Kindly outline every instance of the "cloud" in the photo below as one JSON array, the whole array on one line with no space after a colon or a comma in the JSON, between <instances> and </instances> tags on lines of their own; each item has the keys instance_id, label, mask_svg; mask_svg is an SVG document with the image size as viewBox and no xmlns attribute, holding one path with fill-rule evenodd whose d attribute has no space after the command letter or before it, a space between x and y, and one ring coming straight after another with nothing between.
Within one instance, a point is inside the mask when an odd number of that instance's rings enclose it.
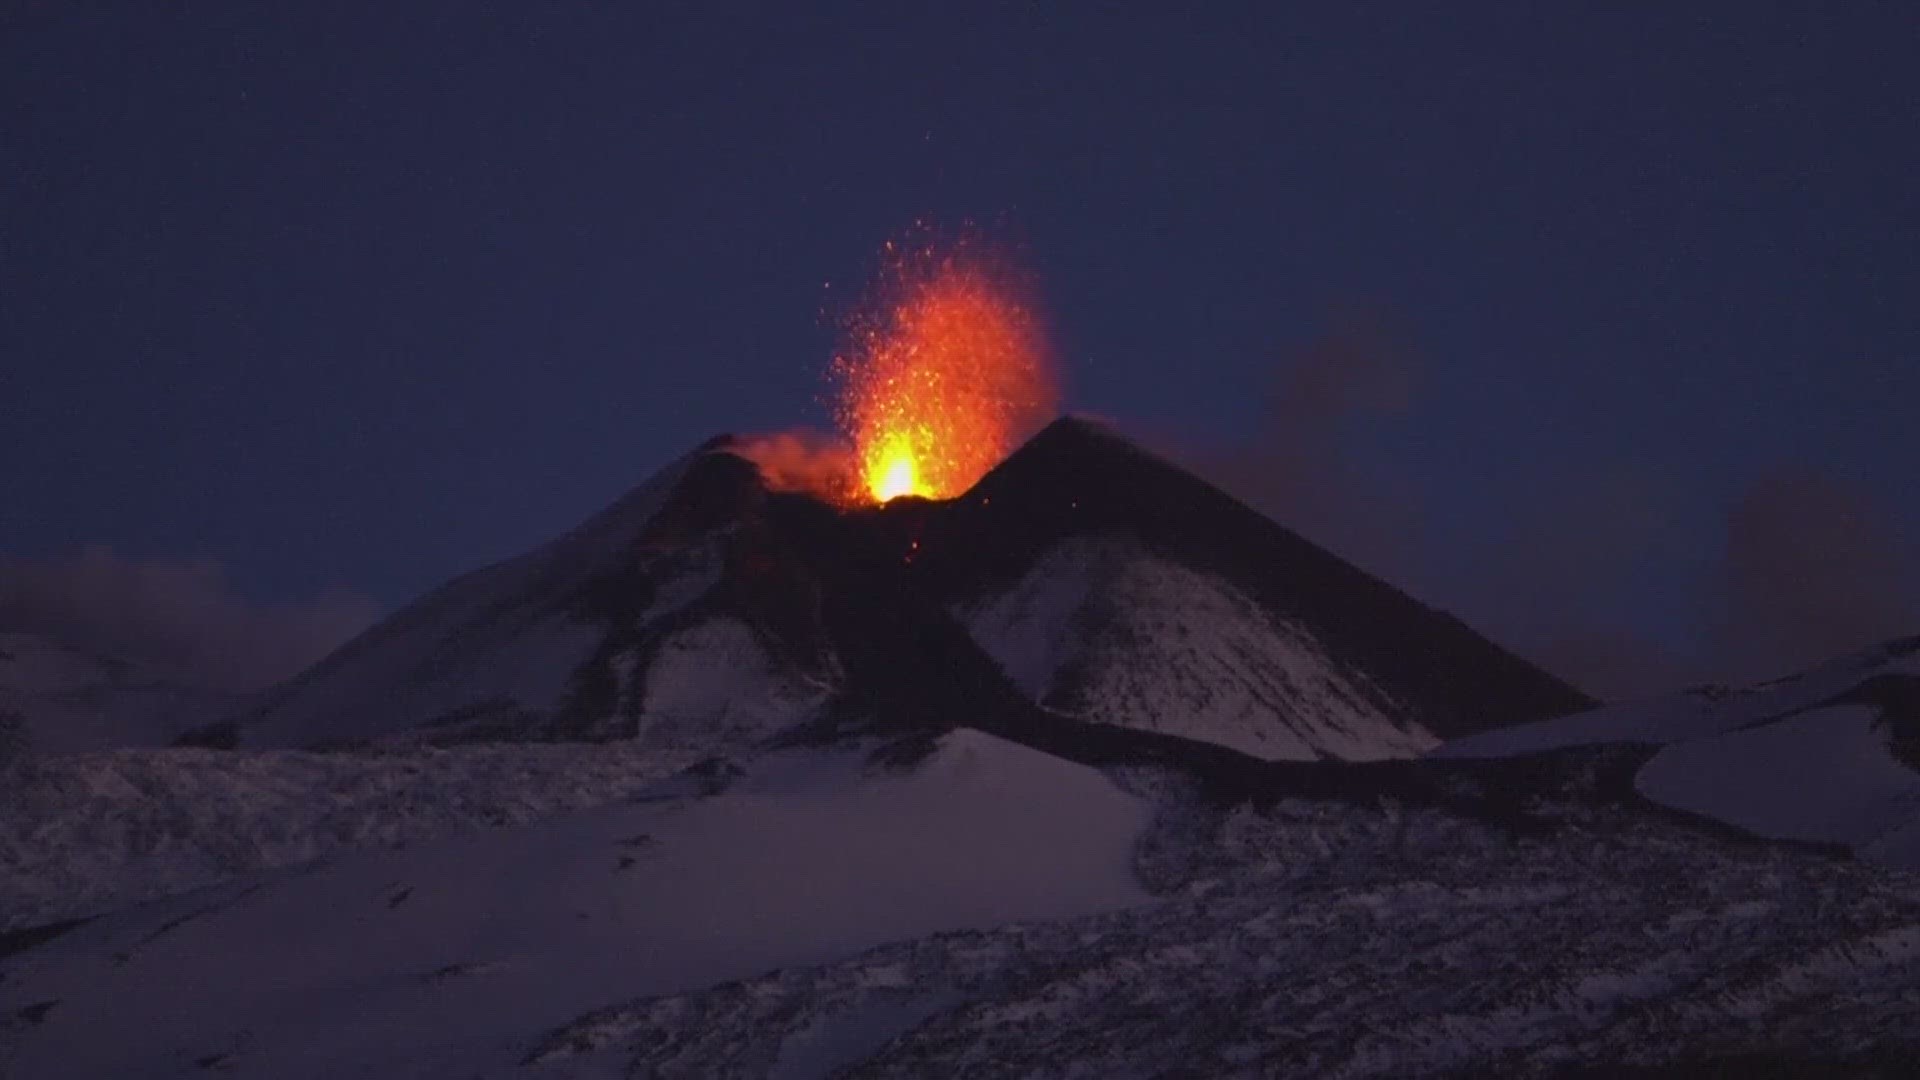
<instances>
[{"instance_id":1,"label":"cloud","mask_svg":"<svg viewBox=\"0 0 1920 1080\"><path fill-rule=\"evenodd\" d=\"M1714 661L1736 679L1764 678L1792 671L1835 655L1920 629L1920 590L1912 561L1913 545L1904 542L1866 493L1816 469L1794 467L1774 470L1749 487L1729 510L1713 640Z\"/></svg>"},{"instance_id":2,"label":"cloud","mask_svg":"<svg viewBox=\"0 0 1920 1080\"><path fill-rule=\"evenodd\" d=\"M259 604L238 595L217 563L133 559L117 555L108 546L92 545L60 556L41 558L0 556L0 630L39 632L73 645L170 666L186 681L209 687L245 690L260 687L301 670L371 623L380 610L371 599L343 592L331 592L303 602Z\"/></svg>"}]
</instances>

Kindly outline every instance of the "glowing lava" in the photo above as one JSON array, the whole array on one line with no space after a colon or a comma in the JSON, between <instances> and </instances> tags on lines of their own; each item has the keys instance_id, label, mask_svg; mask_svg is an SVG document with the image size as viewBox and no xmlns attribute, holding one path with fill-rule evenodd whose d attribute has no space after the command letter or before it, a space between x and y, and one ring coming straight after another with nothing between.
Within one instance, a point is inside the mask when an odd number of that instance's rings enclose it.
<instances>
[{"instance_id":1,"label":"glowing lava","mask_svg":"<svg viewBox=\"0 0 1920 1080\"><path fill-rule=\"evenodd\" d=\"M1038 319L1009 266L976 243L941 244L927 239L912 244L890 243L873 307L851 324L846 345L831 369L839 385L837 418L854 445L861 499L881 502L908 494L937 499L958 496L1009 453L1023 437L1052 417L1059 401L1053 367Z\"/></svg>"},{"instance_id":2,"label":"glowing lava","mask_svg":"<svg viewBox=\"0 0 1920 1080\"><path fill-rule=\"evenodd\" d=\"M894 445L881 448L878 467L869 470L868 485L870 493L882 503L899 496L921 493L913 452L905 440L895 440Z\"/></svg>"}]
</instances>

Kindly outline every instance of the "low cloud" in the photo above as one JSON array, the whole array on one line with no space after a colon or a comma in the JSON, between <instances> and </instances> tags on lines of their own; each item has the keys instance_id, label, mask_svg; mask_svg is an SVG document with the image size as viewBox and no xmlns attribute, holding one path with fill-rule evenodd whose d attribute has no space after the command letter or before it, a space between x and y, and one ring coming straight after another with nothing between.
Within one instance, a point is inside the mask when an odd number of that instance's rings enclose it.
<instances>
[{"instance_id":1,"label":"low cloud","mask_svg":"<svg viewBox=\"0 0 1920 1080\"><path fill-rule=\"evenodd\" d=\"M0 556L0 630L37 632L72 645L168 666L189 682L208 687L242 690L257 688L300 671L370 624L380 611L370 598L333 591L307 601L262 604L239 595L216 563L133 559L98 544L50 558Z\"/></svg>"}]
</instances>

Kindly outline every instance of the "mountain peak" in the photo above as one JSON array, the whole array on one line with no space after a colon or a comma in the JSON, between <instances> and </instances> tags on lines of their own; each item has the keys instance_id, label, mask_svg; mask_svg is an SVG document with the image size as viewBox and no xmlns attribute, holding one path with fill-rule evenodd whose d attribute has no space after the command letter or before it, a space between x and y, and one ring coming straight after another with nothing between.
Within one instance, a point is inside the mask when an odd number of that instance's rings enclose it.
<instances>
[{"instance_id":1,"label":"mountain peak","mask_svg":"<svg viewBox=\"0 0 1920 1080\"><path fill-rule=\"evenodd\" d=\"M1187 665L1212 663L1230 651L1252 649L1268 658L1221 674L1228 683L1263 687L1231 710L1249 717L1297 714L1300 702L1317 696L1327 701L1319 746L1350 745L1331 731L1364 714L1416 725L1440 739L1580 709L1593 704L1575 689L1495 645L1446 612L1434 610L1293 532L1095 419L1067 415L1049 425L952 504L921 510L919 559L940 595L986 619L1008 620L1006 632L1028 632L1034 605L1067 605L1072 613L1054 612L1060 633L1085 639L1088 626L1116 620L1126 634L1185 637L1187 646L1165 645ZM1131 697L1142 712L1197 708L1220 695L1217 687L1194 686L1181 700L1148 704L1132 675L1110 670L1103 690L1088 689L1078 646L1046 662L1048 689L1034 688L1052 704L1112 710L1112 692ZM1206 637L1222 618L1251 635L1234 643ZM1161 674L1171 684L1197 679L1174 664ZM1123 610L1122 591L1160 615ZM1307 692L1295 684L1330 680L1335 690ZM1062 593L1066 579L1078 582L1079 599ZM1273 635L1296 640L1282 648Z\"/></svg>"}]
</instances>

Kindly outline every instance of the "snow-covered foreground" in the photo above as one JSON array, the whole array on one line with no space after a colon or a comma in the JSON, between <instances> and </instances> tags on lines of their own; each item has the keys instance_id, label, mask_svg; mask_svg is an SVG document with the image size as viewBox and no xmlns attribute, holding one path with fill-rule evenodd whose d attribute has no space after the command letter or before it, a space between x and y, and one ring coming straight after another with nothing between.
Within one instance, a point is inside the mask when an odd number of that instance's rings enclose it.
<instances>
[{"instance_id":1,"label":"snow-covered foreground","mask_svg":"<svg viewBox=\"0 0 1920 1080\"><path fill-rule=\"evenodd\" d=\"M685 993L651 995L584 1015L550 1035L518 1076L685 1078L833 1077L1351 1077L1576 1075L1580 1077L1754 1075L1739 1063L1774 1067L1763 1075L1891 1075L1920 1056L1920 878L1831 860L1800 849L1715 838L1642 811L1551 810L1554 832L1517 836L1442 812L1284 802L1265 812L1167 811L1141 847L1138 866L1163 903L1099 916L942 934L823 965L798 967Z\"/></svg>"},{"instance_id":2,"label":"snow-covered foreground","mask_svg":"<svg viewBox=\"0 0 1920 1080\"><path fill-rule=\"evenodd\" d=\"M1640 770L1635 785L1643 795L1666 805L1711 817L1765 836L1843 844L1865 858L1920 870L1920 767L1901 758L1894 745L1904 727L1920 724L1910 697L1920 682L1920 639L1908 639L1844 657L1800 675L1739 690L1697 692L1503 729L1447 744L1432 756L1443 758L1518 756L1571 746L1605 743L1640 743L1661 746Z\"/></svg>"},{"instance_id":3,"label":"snow-covered foreground","mask_svg":"<svg viewBox=\"0 0 1920 1080\"><path fill-rule=\"evenodd\" d=\"M0 765L0 931L120 910L138 902L228 881L251 871L296 865L344 852L403 845L488 826L529 822L555 812L598 806L640 794L695 761L695 755L615 745L496 746L333 753L282 751L232 752L189 749L109 752L27 759Z\"/></svg>"},{"instance_id":4,"label":"snow-covered foreground","mask_svg":"<svg viewBox=\"0 0 1920 1080\"><path fill-rule=\"evenodd\" d=\"M0 962L0 1075L34 1077L196 1076L209 1067L260 1078L509 1074L546 1033L584 1012L640 994L685 992L795 964L829 962L882 943L1024 920L1111 911L1148 901L1130 868L1134 843L1151 818L1149 807L1095 771L974 732L958 731L902 772L875 772L857 751L786 751L762 756L729 785L725 769L707 770L709 785L672 780L621 805L240 880L104 918Z\"/></svg>"},{"instance_id":5,"label":"snow-covered foreground","mask_svg":"<svg viewBox=\"0 0 1920 1080\"><path fill-rule=\"evenodd\" d=\"M711 761L630 788L610 805L300 867L240 874L228 882L99 919L0 958L0 1077L775 1077L1224 1076L1589 1075L1778 1059L1860 1075L1897 1075L1920 1051L1920 877L1712 829L1595 787L1618 753L1566 759L1524 800L1410 805L1362 798L1209 809L1179 772L1139 763L1102 772L962 729L925 744L773 751L735 766ZM448 763L398 804L428 822L426 803L478 804L473 776L531 754L545 772L498 779L495 806L613 748L512 748L390 755L224 755L262 770ZM223 755L174 757L214 772ZM1463 791L1500 773L1461 772Z\"/></svg>"}]
</instances>

